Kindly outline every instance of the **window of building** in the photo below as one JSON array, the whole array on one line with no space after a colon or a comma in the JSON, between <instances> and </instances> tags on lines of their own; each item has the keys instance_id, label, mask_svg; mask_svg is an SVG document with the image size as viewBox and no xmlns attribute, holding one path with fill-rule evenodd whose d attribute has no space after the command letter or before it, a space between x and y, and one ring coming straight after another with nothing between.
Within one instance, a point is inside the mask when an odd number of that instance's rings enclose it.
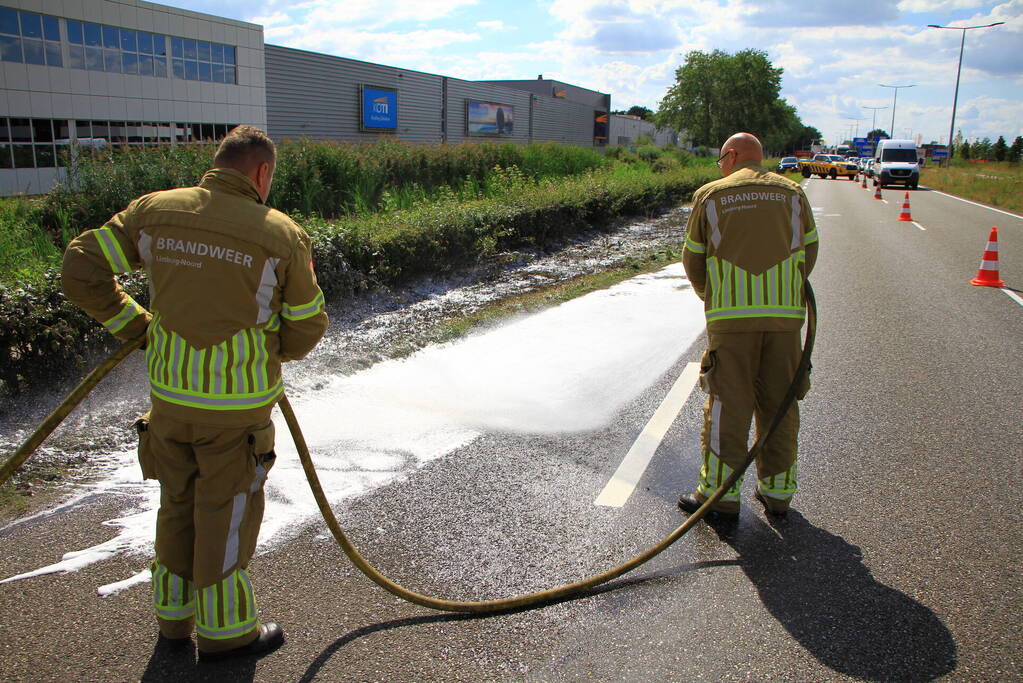
<instances>
[{"instance_id":1,"label":"window of building","mask_svg":"<svg viewBox=\"0 0 1023 683\"><path fill-rule=\"evenodd\" d=\"M236 51L233 46L176 37L171 37L171 71L174 77L179 79L233 84L237 83Z\"/></svg>"},{"instance_id":2,"label":"window of building","mask_svg":"<svg viewBox=\"0 0 1023 683\"><path fill-rule=\"evenodd\" d=\"M37 13L0 7L0 61L15 62L59 67L63 65L61 46L60 26L57 18Z\"/></svg>"},{"instance_id":3,"label":"window of building","mask_svg":"<svg viewBox=\"0 0 1023 683\"><path fill-rule=\"evenodd\" d=\"M69 46L69 64L70 68L159 77L168 77L167 41L165 36L146 32L67 19L66 23Z\"/></svg>"},{"instance_id":4,"label":"window of building","mask_svg":"<svg viewBox=\"0 0 1023 683\"><path fill-rule=\"evenodd\" d=\"M0 118L0 168L47 168L56 166L55 134L66 133L68 129L68 122L59 120L28 118Z\"/></svg>"}]
</instances>

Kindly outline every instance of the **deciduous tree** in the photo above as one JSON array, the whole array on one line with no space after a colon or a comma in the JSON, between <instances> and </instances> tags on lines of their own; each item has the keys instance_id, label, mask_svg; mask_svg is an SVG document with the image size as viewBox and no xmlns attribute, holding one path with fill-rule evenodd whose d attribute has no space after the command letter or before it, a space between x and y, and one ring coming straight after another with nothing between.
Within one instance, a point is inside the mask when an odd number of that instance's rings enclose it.
<instances>
[{"instance_id":1,"label":"deciduous tree","mask_svg":"<svg viewBox=\"0 0 1023 683\"><path fill-rule=\"evenodd\" d=\"M676 71L676 81L668 90L660 103L656 119L659 123L690 132L694 144L716 147L735 132L744 131L758 135L768 148L779 149L795 132L800 123L794 109L779 97L782 69L773 66L763 51L748 49L732 54L719 50L711 52L693 51L688 53L684 62Z\"/></svg>"}]
</instances>

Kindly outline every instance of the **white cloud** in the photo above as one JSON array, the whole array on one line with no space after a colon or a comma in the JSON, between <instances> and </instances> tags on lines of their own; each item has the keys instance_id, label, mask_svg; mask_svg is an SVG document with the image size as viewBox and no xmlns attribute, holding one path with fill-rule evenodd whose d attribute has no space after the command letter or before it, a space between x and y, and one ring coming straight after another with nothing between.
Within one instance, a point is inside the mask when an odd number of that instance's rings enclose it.
<instances>
[{"instance_id":1,"label":"white cloud","mask_svg":"<svg viewBox=\"0 0 1023 683\"><path fill-rule=\"evenodd\" d=\"M494 20L492 21L480 21L476 23L477 27L484 30L495 31L504 31L511 30L515 27L508 26L502 20Z\"/></svg>"},{"instance_id":2,"label":"white cloud","mask_svg":"<svg viewBox=\"0 0 1023 683\"><path fill-rule=\"evenodd\" d=\"M945 12L956 10L968 9L981 6L985 3L974 0L902 0L897 5L898 9L902 11L915 13L936 12Z\"/></svg>"}]
</instances>

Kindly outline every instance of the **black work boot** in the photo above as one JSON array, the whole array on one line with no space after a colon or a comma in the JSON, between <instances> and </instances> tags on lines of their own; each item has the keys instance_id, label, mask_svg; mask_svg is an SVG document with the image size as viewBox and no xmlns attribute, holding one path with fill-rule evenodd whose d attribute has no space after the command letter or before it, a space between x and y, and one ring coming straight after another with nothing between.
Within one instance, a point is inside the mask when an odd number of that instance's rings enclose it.
<instances>
[{"instance_id":1,"label":"black work boot","mask_svg":"<svg viewBox=\"0 0 1023 683\"><path fill-rule=\"evenodd\" d=\"M695 513L703 504L707 499L699 493L693 494L685 494L681 495L678 501L678 505L681 510L689 514ZM737 518L739 514L739 507L738 503L731 502L721 503L719 502L708 511L707 517Z\"/></svg>"},{"instance_id":2,"label":"black work boot","mask_svg":"<svg viewBox=\"0 0 1023 683\"><path fill-rule=\"evenodd\" d=\"M789 509L789 500L776 500L769 498L761 493L758 487L755 491L755 497L763 506L766 514L776 517L786 517Z\"/></svg>"},{"instance_id":3,"label":"black work boot","mask_svg":"<svg viewBox=\"0 0 1023 683\"><path fill-rule=\"evenodd\" d=\"M214 652L199 652L199 660L203 662L209 662L238 657L260 657L274 651L284 643L284 630L275 623L260 624L258 636L248 644L237 648Z\"/></svg>"}]
</instances>

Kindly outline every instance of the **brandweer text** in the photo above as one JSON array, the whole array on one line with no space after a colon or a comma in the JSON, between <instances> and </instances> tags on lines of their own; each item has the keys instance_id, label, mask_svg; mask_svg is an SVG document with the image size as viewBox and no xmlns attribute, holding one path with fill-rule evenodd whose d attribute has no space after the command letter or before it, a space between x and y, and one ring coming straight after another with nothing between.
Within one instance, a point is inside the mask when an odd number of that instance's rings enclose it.
<instances>
[{"instance_id":1,"label":"brandweer text","mask_svg":"<svg viewBox=\"0 0 1023 683\"><path fill-rule=\"evenodd\" d=\"M247 267L251 267L253 262L252 256L235 250L218 246L164 237L158 237L156 243L156 249L161 250L173 251L200 256L207 256L235 263Z\"/></svg>"}]
</instances>

